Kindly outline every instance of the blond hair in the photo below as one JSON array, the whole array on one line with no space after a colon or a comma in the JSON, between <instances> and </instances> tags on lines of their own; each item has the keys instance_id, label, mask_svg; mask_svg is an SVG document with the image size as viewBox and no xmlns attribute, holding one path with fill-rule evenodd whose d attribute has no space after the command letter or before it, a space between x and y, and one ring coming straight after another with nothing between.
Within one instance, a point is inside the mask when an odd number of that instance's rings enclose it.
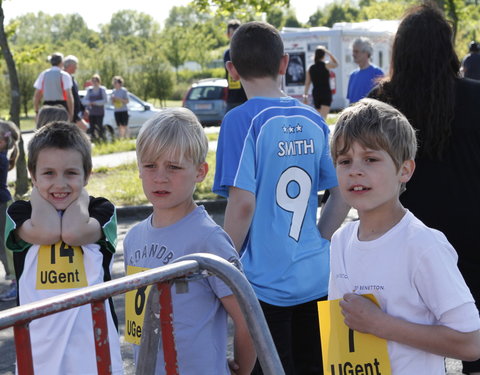
<instances>
[{"instance_id":1,"label":"blond hair","mask_svg":"<svg viewBox=\"0 0 480 375\"><path fill-rule=\"evenodd\" d=\"M205 162L208 149L208 140L202 127L195 115L187 108L170 108L163 110L155 116L147 121L141 128L137 138L136 147L137 159L139 163L157 160L161 156L166 154L170 157L175 157L181 160L185 158L198 165Z\"/></svg>"},{"instance_id":2,"label":"blond hair","mask_svg":"<svg viewBox=\"0 0 480 375\"><path fill-rule=\"evenodd\" d=\"M383 150L389 154L392 159L398 171L405 160L414 160L416 154L417 146L416 134L414 129L403 114L388 104L372 99L363 99L342 111L335 127L335 130L331 140L331 154L335 165L338 157L348 152L354 142L358 142L361 146L376 150Z\"/></svg>"}]
</instances>

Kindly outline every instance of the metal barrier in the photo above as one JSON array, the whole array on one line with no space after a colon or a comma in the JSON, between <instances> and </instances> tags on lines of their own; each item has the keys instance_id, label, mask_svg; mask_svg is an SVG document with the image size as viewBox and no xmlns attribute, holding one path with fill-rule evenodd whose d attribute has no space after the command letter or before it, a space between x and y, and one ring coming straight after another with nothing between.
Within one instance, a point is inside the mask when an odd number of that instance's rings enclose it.
<instances>
[{"instance_id":1,"label":"metal barrier","mask_svg":"<svg viewBox=\"0 0 480 375\"><path fill-rule=\"evenodd\" d=\"M144 316L148 328L143 331L148 337L142 338L138 364L143 365L142 358L157 351L158 346L152 345L159 337L147 335L154 332L153 327L154 321L161 326L162 342L164 349L167 375L178 374L173 334L170 288L170 280L178 279L186 275L200 274L204 270L216 275L228 285L236 296L245 318L256 349L258 358L265 375L285 375L262 311L257 299L249 283L240 271L222 258L214 255L198 253L183 257L168 265L81 289L0 312L0 330L14 326L18 375L30 375L34 373L29 330L28 326L30 321L65 310L90 303L92 307L93 328L96 350L98 375L111 374L109 345L104 344L109 341L106 321L105 300L110 297L153 284L157 284L157 288L152 288L148 302L150 306L158 301L160 305L160 319ZM153 374L155 364L150 362L150 369L137 368L137 373L144 375ZM159 299L154 298L159 294Z\"/></svg>"}]
</instances>

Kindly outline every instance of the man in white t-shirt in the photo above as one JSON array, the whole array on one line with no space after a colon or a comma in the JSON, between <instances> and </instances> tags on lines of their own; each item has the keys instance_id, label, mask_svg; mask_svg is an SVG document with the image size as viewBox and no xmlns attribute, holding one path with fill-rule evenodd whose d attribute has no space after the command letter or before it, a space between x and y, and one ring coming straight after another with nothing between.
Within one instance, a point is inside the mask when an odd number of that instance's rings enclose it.
<instances>
[{"instance_id":1,"label":"man in white t-shirt","mask_svg":"<svg viewBox=\"0 0 480 375\"><path fill-rule=\"evenodd\" d=\"M74 107L74 102L72 92L72 78L68 73L62 70L63 66L63 55L57 52L48 57L52 67L40 73L34 84L35 91L33 100L35 113L38 114L42 100L44 105L62 105L69 113L71 121L73 119Z\"/></svg>"}]
</instances>

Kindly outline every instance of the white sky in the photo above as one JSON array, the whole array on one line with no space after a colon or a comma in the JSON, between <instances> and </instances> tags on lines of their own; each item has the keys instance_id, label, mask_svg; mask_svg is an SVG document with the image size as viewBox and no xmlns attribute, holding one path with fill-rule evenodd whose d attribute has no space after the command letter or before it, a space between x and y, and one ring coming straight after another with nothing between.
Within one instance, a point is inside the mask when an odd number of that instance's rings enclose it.
<instances>
[{"instance_id":1,"label":"white sky","mask_svg":"<svg viewBox=\"0 0 480 375\"><path fill-rule=\"evenodd\" d=\"M77 0L3 0L3 6L6 24L13 18L26 13L37 13L40 11L51 15L59 13L66 14L76 13L80 14L91 29L98 30L98 24L105 24L109 22L112 14L120 10L131 9L151 15L155 19L162 24L167 17L172 6L183 6L188 4L189 0L175 0L175 1L163 0ZM308 17L316 11L318 7L322 7L333 0L290 0L291 7L296 10L297 19L302 22L308 21Z\"/></svg>"}]
</instances>

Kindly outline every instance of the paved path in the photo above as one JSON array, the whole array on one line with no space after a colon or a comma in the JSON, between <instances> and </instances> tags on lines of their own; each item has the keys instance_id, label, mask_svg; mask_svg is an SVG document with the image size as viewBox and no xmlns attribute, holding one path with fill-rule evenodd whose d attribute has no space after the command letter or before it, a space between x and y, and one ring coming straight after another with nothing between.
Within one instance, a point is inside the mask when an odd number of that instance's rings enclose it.
<instances>
[{"instance_id":1,"label":"paved path","mask_svg":"<svg viewBox=\"0 0 480 375\"><path fill-rule=\"evenodd\" d=\"M136 161L136 155L135 151L129 151L127 152L123 152L111 154L95 156L93 158L93 167L96 168L104 166L115 167L127 163ZM27 150L28 144L33 136L33 133L23 133L22 137L24 141L25 150ZM15 181L16 177L16 172L15 167L13 170L9 171L7 181L11 182ZM204 132L208 134L213 133L219 133L219 127L207 127ZM209 141L209 151L215 151L217 147L217 141Z\"/></svg>"}]
</instances>

